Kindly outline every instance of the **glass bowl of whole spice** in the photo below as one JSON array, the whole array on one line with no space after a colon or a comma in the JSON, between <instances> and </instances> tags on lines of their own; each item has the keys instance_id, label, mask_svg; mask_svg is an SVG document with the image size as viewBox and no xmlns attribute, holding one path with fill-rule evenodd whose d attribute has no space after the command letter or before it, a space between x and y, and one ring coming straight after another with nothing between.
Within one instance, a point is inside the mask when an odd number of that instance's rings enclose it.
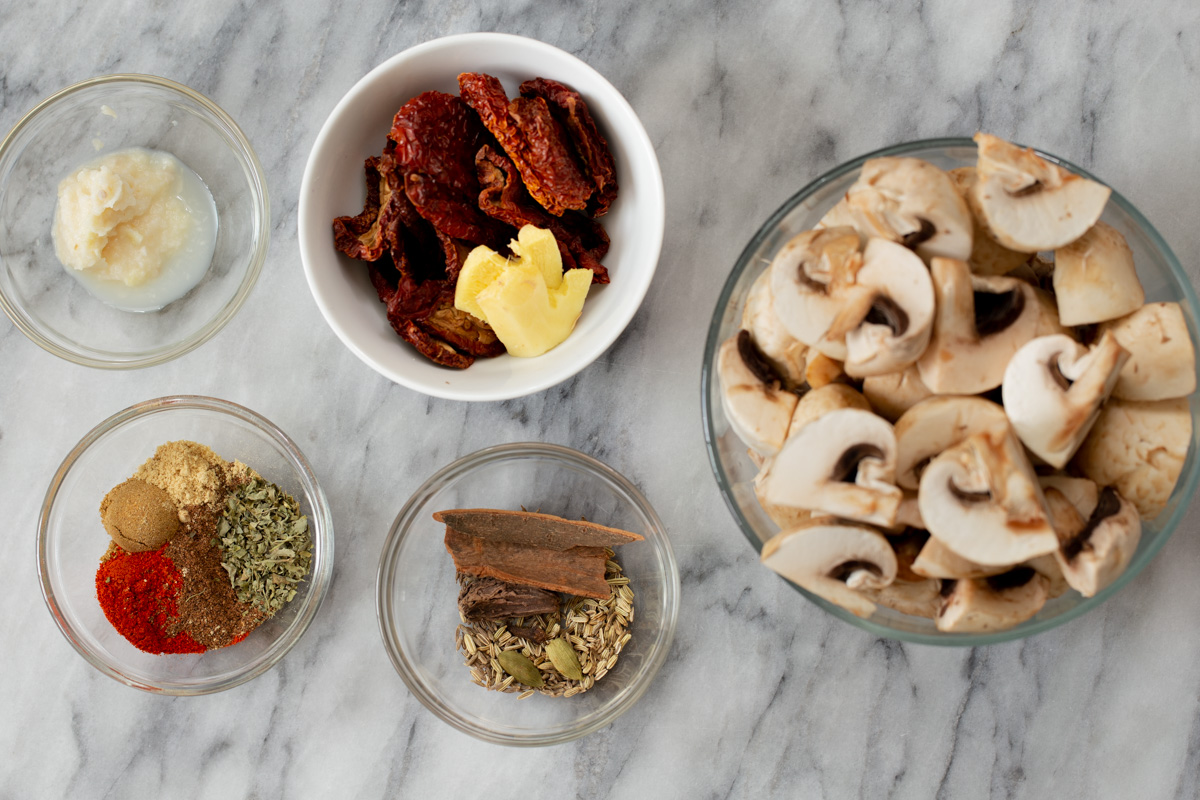
<instances>
[{"instance_id":1,"label":"glass bowl of whole spice","mask_svg":"<svg viewBox=\"0 0 1200 800\"><path fill-rule=\"evenodd\" d=\"M297 445L266 418L235 404L209 397L175 396L146 401L115 414L91 430L67 456L49 485L38 526L39 579L48 607L68 641L93 666L118 681L146 691L177 695L206 694L234 687L267 671L295 645L315 616L332 577L333 521L323 492Z\"/></svg>"},{"instance_id":2,"label":"glass bowl of whole spice","mask_svg":"<svg viewBox=\"0 0 1200 800\"><path fill-rule=\"evenodd\" d=\"M519 746L553 745L579 738L611 723L641 698L667 656L675 629L679 603L679 579L672 548L660 519L641 492L626 478L598 460L563 446L518 442L487 448L459 459L435 473L412 496L395 519L383 549L377 583L377 613L386 650L406 686L431 711L453 727L489 742ZM611 587L609 598L574 596L588 590L572 586L595 550L598 581ZM499 566L507 581L471 576L458 571L490 560L497 552L507 561ZM510 610L497 619L469 623L468 600L474 608L506 602ZM525 605L550 594L559 599L550 610ZM551 552L534 545L539 531L548 531L542 541L562 549ZM523 585L528 581L560 590L553 593ZM531 684L521 670L537 669ZM483 580L491 585L472 596Z\"/></svg>"}]
</instances>

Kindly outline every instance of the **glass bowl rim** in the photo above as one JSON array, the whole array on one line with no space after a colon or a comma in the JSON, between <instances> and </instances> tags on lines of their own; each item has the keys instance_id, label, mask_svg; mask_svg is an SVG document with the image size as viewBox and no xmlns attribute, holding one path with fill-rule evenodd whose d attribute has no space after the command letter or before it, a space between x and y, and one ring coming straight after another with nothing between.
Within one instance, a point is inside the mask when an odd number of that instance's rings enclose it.
<instances>
[{"instance_id":1,"label":"glass bowl rim","mask_svg":"<svg viewBox=\"0 0 1200 800\"><path fill-rule=\"evenodd\" d=\"M744 537L760 554L763 544L742 512L732 491L730 478L719 458L713 412L720 399L709 395L713 361L717 350L722 319L738 281L745 272L755 252L789 213L822 187L861 167L868 160L934 149L977 148L973 139L965 137L942 137L905 142L872 151L833 167L801 188L774 211L760 227L740 253L720 293L707 333L700 378L701 414L707 457L721 496ZM972 647L1016 640L1036 635L1066 623L1097 607L1131 581L1157 554L1181 524L1190 504L1180 501L1154 542L1137 554L1125 570L1114 582L1091 597L1053 617L1021 627L981 634L906 631L857 616L787 580L792 587L811 602L836 617L878 637L919 644ZM1163 257L1182 296L1182 302L1189 306L1193 319L1200 320L1200 300L1174 252L1148 219L1114 188L1109 200L1127 214ZM1194 496L1200 477L1195 448L1190 446L1175 491L1190 499ZM1074 173L1107 186L1104 181L1067 160L1035 147L1036 154ZM1189 329L1194 341L1197 333Z\"/></svg>"},{"instance_id":2,"label":"glass bowl rim","mask_svg":"<svg viewBox=\"0 0 1200 800\"><path fill-rule=\"evenodd\" d=\"M158 76L134 73L117 73L90 78L61 89L43 100L22 116L0 142L0 175L4 172L12 148L29 125L46 110L69 96L98 86L123 84L146 85L174 92L196 103L217 120L237 146L228 148L242 164L242 170L249 180L254 209L254 233L253 250L237 291L212 318L190 335L171 346L146 351L127 357L128 353L117 353L115 358L87 355L63 346L42 333L17 301L9 297L0 284L0 308L24 335L44 350L73 363L93 368L119 370L144 368L168 362L196 349L216 336L241 308L260 276L269 247L270 206L265 172L249 140L231 116L206 96L178 82Z\"/></svg>"},{"instance_id":3,"label":"glass bowl rim","mask_svg":"<svg viewBox=\"0 0 1200 800\"><path fill-rule=\"evenodd\" d=\"M383 545L377 577L377 620L385 649L395 669L411 693L430 711L453 728L490 743L521 747L531 747L560 744L585 736L610 724L635 705L652 683L668 656L675 633L680 605L680 579L672 545L663 523L643 493L627 478L608 465L575 449L547 443L517 442L486 447L459 458L436 471L408 499L394 520ZM656 535L653 542L666 577L662 584L664 613L663 625L651 645L648 660L636 684L626 690L584 725L577 720L544 732L516 734L496 732L469 722L452 711L416 677L409 656L393 633L393 613L390 597L401 547L411 530L417 509L448 481L457 479L479 467L513 458L533 455L567 463L615 484L632 499L639 512L648 519Z\"/></svg>"},{"instance_id":4,"label":"glass bowl rim","mask_svg":"<svg viewBox=\"0 0 1200 800\"><path fill-rule=\"evenodd\" d=\"M90 430L69 452L56 471L47 489L39 515L37 538L38 577L43 598L60 631L76 651L93 667L122 684L145 691L163 695L192 696L211 694L236 687L266 672L277 664L302 638L323 603L331 581L334 552L334 532L332 514L325 495L306 458L290 437L265 417L241 405L217 398L197 395L171 395L140 402L113 414ZM315 530L313 564L309 579L311 584L302 610L277 641L289 639L276 653L249 669L241 668L225 679L204 684L151 683L133 680L87 648L77 639L73 628L59 609L51 584L47 559L47 547L49 516L62 483L79 458L94 444L111 432L139 418L177 409L212 411L246 422L282 447L291 465L301 475L301 483L312 488L306 495L311 505L310 522Z\"/></svg>"}]
</instances>

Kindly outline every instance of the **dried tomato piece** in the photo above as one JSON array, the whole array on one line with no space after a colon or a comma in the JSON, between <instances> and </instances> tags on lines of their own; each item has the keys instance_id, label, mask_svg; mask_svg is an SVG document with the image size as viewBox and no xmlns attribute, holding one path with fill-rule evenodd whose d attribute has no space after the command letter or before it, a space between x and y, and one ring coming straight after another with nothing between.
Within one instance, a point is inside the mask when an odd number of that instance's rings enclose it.
<instances>
[{"instance_id":1,"label":"dried tomato piece","mask_svg":"<svg viewBox=\"0 0 1200 800\"><path fill-rule=\"evenodd\" d=\"M507 351L490 326L473 316L456 308L453 303L453 290L444 297L442 303L428 316L414 321L421 329L449 343L459 350L476 357L495 357L503 354Z\"/></svg>"},{"instance_id":2,"label":"dried tomato piece","mask_svg":"<svg viewBox=\"0 0 1200 800\"><path fill-rule=\"evenodd\" d=\"M396 292L399 279L396 269L388 259L382 259L371 263L369 269L370 280L377 293L379 300L383 303L388 303Z\"/></svg>"},{"instance_id":3,"label":"dried tomato piece","mask_svg":"<svg viewBox=\"0 0 1200 800\"><path fill-rule=\"evenodd\" d=\"M417 172L425 174L437 182L451 187L465 196L474 197L478 192L478 183L473 161L474 155L483 142L485 132L477 115L457 96L429 90L417 96L400 108L395 115L389 137L395 144L395 158L404 173Z\"/></svg>"},{"instance_id":4,"label":"dried tomato piece","mask_svg":"<svg viewBox=\"0 0 1200 800\"><path fill-rule=\"evenodd\" d=\"M478 207L477 195L470 198L464 197L445 185L437 182L422 173L410 172L405 175L405 192L420 215L431 223L437 231L452 238L463 239L476 244L485 244L497 249L513 235L509 227L483 214Z\"/></svg>"},{"instance_id":5,"label":"dried tomato piece","mask_svg":"<svg viewBox=\"0 0 1200 800\"><path fill-rule=\"evenodd\" d=\"M476 163L482 188L478 202L484 212L517 228L527 224L550 230L554 235L563 258L564 270L579 267L593 270L593 283L603 284L609 282L608 271L599 261L608 250L609 239L600 223L572 212L556 218L548 214L529 197L512 162L486 144L477 154Z\"/></svg>"},{"instance_id":6,"label":"dried tomato piece","mask_svg":"<svg viewBox=\"0 0 1200 800\"><path fill-rule=\"evenodd\" d=\"M495 137L516 166L531 196L553 215L560 216L568 209L583 210L595 188L576 162L570 143L563 128L551 114L546 101L539 97L515 99L510 103L499 81L494 77L480 73L463 73L458 76L461 96L479 115L485 126Z\"/></svg>"},{"instance_id":7,"label":"dried tomato piece","mask_svg":"<svg viewBox=\"0 0 1200 800\"><path fill-rule=\"evenodd\" d=\"M451 345L431 335L423 330L412 320L405 320L398 326L394 326L401 338L413 345L421 354L438 364L457 369L467 369L474 361L474 357L457 352Z\"/></svg>"},{"instance_id":8,"label":"dried tomato piece","mask_svg":"<svg viewBox=\"0 0 1200 800\"><path fill-rule=\"evenodd\" d=\"M613 158L606 139L599 131L585 102L579 94L565 85L553 80L542 78L537 78L523 82L519 88L522 96L543 98L568 131L575 150L596 188L596 193L592 199L588 210L594 216L603 216L616 198L618 189Z\"/></svg>"},{"instance_id":9,"label":"dried tomato piece","mask_svg":"<svg viewBox=\"0 0 1200 800\"><path fill-rule=\"evenodd\" d=\"M367 195L363 210L359 215L338 217L332 220L335 248L353 258L368 261L375 261L383 254L386 244L380 223L381 203L381 193L386 192L385 180L380 171L380 158L372 156L365 161Z\"/></svg>"}]
</instances>

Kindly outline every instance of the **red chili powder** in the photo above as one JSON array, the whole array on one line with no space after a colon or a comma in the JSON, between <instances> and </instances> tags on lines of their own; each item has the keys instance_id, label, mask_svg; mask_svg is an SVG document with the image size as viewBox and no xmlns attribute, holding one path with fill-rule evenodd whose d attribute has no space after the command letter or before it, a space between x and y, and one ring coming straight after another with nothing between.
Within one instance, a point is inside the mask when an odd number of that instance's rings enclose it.
<instances>
[{"instance_id":1,"label":"red chili powder","mask_svg":"<svg viewBox=\"0 0 1200 800\"><path fill-rule=\"evenodd\" d=\"M165 556L165 545L158 550L135 553L122 552L101 563L96 575L97 597L107 618L116 630L138 649L153 654L203 653L207 649L198 643L185 631L169 637L165 632L166 625L178 614L178 602L183 586L183 580L173 562Z\"/></svg>"}]
</instances>

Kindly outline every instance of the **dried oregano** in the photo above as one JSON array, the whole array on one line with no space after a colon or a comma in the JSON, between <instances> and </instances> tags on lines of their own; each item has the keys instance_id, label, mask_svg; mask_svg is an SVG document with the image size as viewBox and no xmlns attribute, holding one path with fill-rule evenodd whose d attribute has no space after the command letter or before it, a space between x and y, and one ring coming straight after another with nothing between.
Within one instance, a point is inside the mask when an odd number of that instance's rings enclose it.
<instances>
[{"instance_id":1,"label":"dried oregano","mask_svg":"<svg viewBox=\"0 0 1200 800\"><path fill-rule=\"evenodd\" d=\"M311 560L311 541L307 519L300 511L297 501L277 486L256 477L228 494L225 510L218 523L217 535L222 554L222 565L228 574L239 601L253 605L271 616L296 596L296 587L309 572Z\"/></svg>"}]
</instances>

